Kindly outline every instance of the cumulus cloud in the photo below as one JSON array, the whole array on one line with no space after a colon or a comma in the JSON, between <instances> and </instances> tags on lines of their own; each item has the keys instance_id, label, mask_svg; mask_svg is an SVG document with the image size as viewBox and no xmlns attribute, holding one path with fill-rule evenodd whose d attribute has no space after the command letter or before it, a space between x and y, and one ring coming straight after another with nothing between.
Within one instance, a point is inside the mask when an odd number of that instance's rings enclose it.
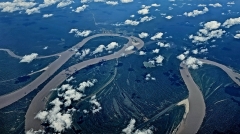
<instances>
[{"instance_id":1,"label":"cumulus cloud","mask_svg":"<svg viewBox=\"0 0 240 134\"><path fill-rule=\"evenodd\" d=\"M73 80L74 79L76 79L72 76L69 78L65 80L68 82L69 82Z\"/></svg>"},{"instance_id":2,"label":"cumulus cloud","mask_svg":"<svg viewBox=\"0 0 240 134\"><path fill-rule=\"evenodd\" d=\"M117 5L118 3L118 1L107 1L106 4L111 5Z\"/></svg>"},{"instance_id":3,"label":"cumulus cloud","mask_svg":"<svg viewBox=\"0 0 240 134\"><path fill-rule=\"evenodd\" d=\"M159 53L159 49L155 49L151 52L155 53Z\"/></svg>"},{"instance_id":4,"label":"cumulus cloud","mask_svg":"<svg viewBox=\"0 0 240 134\"><path fill-rule=\"evenodd\" d=\"M83 5L81 6L76 8L76 10L73 10L78 13L85 10L88 6L89 5Z\"/></svg>"},{"instance_id":5,"label":"cumulus cloud","mask_svg":"<svg viewBox=\"0 0 240 134\"><path fill-rule=\"evenodd\" d=\"M79 87L77 89L80 91L84 92L87 87L91 87L95 85L94 84L98 81L95 79L91 80L93 81L87 80L89 81L85 81L79 84Z\"/></svg>"},{"instance_id":6,"label":"cumulus cloud","mask_svg":"<svg viewBox=\"0 0 240 134\"><path fill-rule=\"evenodd\" d=\"M135 119L131 119L127 127L122 130L122 132L124 132L126 134L132 134L132 133L135 128L135 124L136 120Z\"/></svg>"},{"instance_id":7,"label":"cumulus cloud","mask_svg":"<svg viewBox=\"0 0 240 134\"><path fill-rule=\"evenodd\" d=\"M155 3L150 5L153 7L159 7L160 5L161 4L157 4Z\"/></svg>"},{"instance_id":8,"label":"cumulus cloud","mask_svg":"<svg viewBox=\"0 0 240 134\"><path fill-rule=\"evenodd\" d=\"M240 17L236 18L232 18L228 19L224 22L222 26L227 27L225 28L229 28L234 25L240 24Z\"/></svg>"},{"instance_id":9,"label":"cumulus cloud","mask_svg":"<svg viewBox=\"0 0 240 134\"><path fill-rule=\"evenodd\" d=\"M92 96L89 102L92 104L93 104L92 111L93 114L95 114L95 113L100 111L102 108L99 102L97 101L96 96L95 94L94 96Z\"/></svg>"},{"instance_id":10,"label":"cumulus cloud","mask_svg":"<svg viewBox=\"0 0 240 134\"><path fill-rule=\"evenodd\" d=\"M209 40L215 38L221 38L224 33L225 33L227 32L221 29L218 29L220 26L222 24L216 21L211 21L206 23L202 26L204 26L203 29L199 29L199 30L195 36L190 34L189 39L192 39L192 42L198 44L206 43Z\"/></svg>"},{"instance_id":11,"label":"cumulus cloud","mask_svg":"<svg viewBox=\"0 0 240 134\"><path fill-rule=\"evenodd\" d=\"M216 4L209 4L209 6L216 7L221 7L223 6L219 3L214 3Z\"/></svg>"},{"instance_id":12,"label":"cumulus cloud","mask_svg":"<svg viewBox=\"0 0 240 134\"><path fill-rule=\"evenodd\" d=\"M76 101L81 99L84 95L85 96L83 93L87 87L92 87L97 80L95 79L92 80L89 80L85 82L85 81L79 84L79 87L74 88L72 85L66 84L62 85L60 88L56 89L54 89L58 91L58 97L56 98L52 101L49 103L54 106L53 107L47 111L48 110L42 111L41 111L34 117L36 118L41 120L41 121L49 124L49 127L53 128L55 132L62 132L66 129L70 128L72 123L72 114L77 110L73 108L68 108L68 106L70 106L72 102L72 101ZM96 98L92 97L91 99L91 103L98 107L99 110L100 105L96 100ZM66 109L62 110L61 107L64 105ZM61 100L59 99L60 97L61 99ZM95 111L97 110L96 108Z\"/></svg>"},{"instance_id":13,"label":"cumulus cloud","mask_svg":"<svg viewBox=\"0 0 240 134\"><path fill-rule=\"evenodd\" d=\"M148 8L144 8L140 10L139 9L138 14L145 15L149 13L149 9Z\"/></svg>"},{"instance_id":14,"label":"cumulus cloud","mask_svg":"<svg viewBox=\"0 0 240 134\"><path fill-rule=\"evenodd\" d=\"M44 13L43 18L47 18L53 16L53 14L45 14Z\"/></svg>"},{"instance_id":15,"label":"cumulus cloud","mask_svg":"<svg viewBox=\"0 0 240 134\"><path fill-rule=\"evenodd\" d=\"M236 34L234 37L234 38L239 39L240 39L240 34Z\"/></svg>"},{"instance_id":16,"label":"cumulus cloud","mask_svg":"<svg viewBox=\"0 0 240 134\"><path fill-rule=\"evenodd\" d=\"M168 43L165 44L161 42L157 42L157 45L161 47L166 47L164 48L169 47L170 47L170 44Z\"/></svg>"},{"instance_id":17,"label":"cumulus cloud","mask_svg":"<svg viewBox=\"0 0 240 134\"><path fill-rule=\"evenodd\" d=\"M107 45L106 50L111 50L119 46L117 42L111 42L111 43Z\"/></svg>"},{"instance_id":18,"label":"cumulus cloud","mask_svg":"<svg viewBox=\"0 0 240 134\"><path fill-rule=\"evenodd\" d=\"M220 23L216 21L211 21L204 24L204 29L210 30L217 29L221 26L221 23Z\"/></svg>"},{"instance_id":19,"label":"cumulus cloud","mask_svg":"<svg viewBox=\"0 0 240 134\"><path fill-rule=\"evenodd\" d=\"M123 133L128 134L153 134L153 131L151 130L152 128L151 127L147 129L139 130L140 129L135 130L135 126L136 120L135 119L131 119L127 127L122 130Z\"/></svg>"},{"instance_id":20,"label":"cumulus cloud","mask_svg":"<svg viewBox=\"0 0 240 134\"><path fill-rule=\"evenodd\" d=\"M191 57L189 57L183 62L188 68L197 69L204 64L203 63L203 62L199 60L196 58L189 56Z\"/></svg>"},{"instance_id":21,"label":"cumulus cloud","mask_svg":"<svg viewBox=\"0 0 240 134\"><path fill-rule=\"evenodd\" d=\"M134 49L134 45L133 47L132 45L128 47L124 50L126 51L130 51Z\"/></svg>"},{"instance_id":22,"label":"cumulus cloud","mask_svg":"<svg viewBox=\"0 0 240 134\"><path fill-rule=\"evenodd\" d=\"M76 56L78 56L79 54L80 58L81 59L82 59L90 53L90 49L84 49L84 51L83 49L81 53L77 53Z\"/></svg>"},{"instance_id":23,"label":"cumulus cloud","mask_svg":"<svg viewBox=\"0 0 240 134\"><path fill-rule=\"evenodd\" d=\"M168 19L172 19L172 16L167 16L164 18Z\"/></svg>"},{"instance_id":24,"label":"cumulus cloud","mask_svg":"<svg viewBox=\"0 0 240 134\"><path fill-rule=\"evenodd\" d=\"M55 131L56 132L61 132L65 130L66 129L70 128L70 127L72 123L72 118L71 114L66 113L62 113L60 112L61 108L60 106L63 104L59 99L58 97L51 102L49 103L53 105L52 109L48 111L41 111L37 114L35 118L37 118L44 122L48 122L49 123L49 127L53 128Z\"/></svg>"},{"instance_id":25,"label":"cumulus cloud","mask_svg":"<svg viewBox=\"0 0 240 134\"><path fill-rule=\"evenodd\" d=\"M163 35L163 33L161 32L156 33L153 37L152 35L151 40L161 39Z\"/></svg>"},{"instance_id":26,"label":"cumulus cloud","mask_svg":"<svg viewBox=\"0 0 240 134\"><path fill-rule=\"evenodd\" d=\"M38 54L36 53L31 53L33 54L23 56L21 60L20 59L20 63L25 62L29 63L35 59L37 58Z\"/></svg>"},{"instance_id":27,"label":"cumulus cloud","mask_svg":"<svg viewBox=\"0 0 240 134\"><path fill-rule=\"evenodd\" d=\"M199 53L204 53L208 52L208 49L206 48L202 48Z\"/></svg>"},{"instance_id":28,"label":"cumulus cloud","mask_svg":"<svg viewBox=\"0 0 240 134\"><path fill-rule=\"evenodd\" d=\"M205 29L200 29L196 36L191 35L190 34L189 39L192 39L192 42L198 44L206 43L207 41L213 38L221 38L224 33L225 33L227 32L221 29L210 31L205 30L207 29L203 30Z\"/></svg>"},{"instance_id":29,"label":"cumulus cloud","mask_svg":"<svg viewBox=\"0 0 240 134\"><path fill-rule=\"evenodd\" d=\"M146 38L150 35L149 34L145 32L141 32L139 35L140 38Z\"/></svg>"},{"instance_id":30,"label":"cumulus cloud","mask_svg":"<svg viewBox=\"0 0 240 134\"><path fill-rule=\"evenodd\" d=\"M71 29L69 33L75 33L75 37L81 37L79 36L84 37L85 37L89 35L89 34L93 32L90 30L86 30L82 31L82 32L77 29Z\"/></svg>"},{"instance_id":31,"label":"cumulus cloud","mask_svg":"<svg viewBox=\"0 0 240 134\"><path fill-rule=\"evenodd\" d=\"M207 13L209 11L207 7L203 7L205 8L201 11L202 10L194 10L191 12L186 12L182 15L184 15L188 17L193 17L203 14Z\"/></svg>"},{"instance_id":32,"label":"cumulus cloud","mask_svg":"<svg viewBox=\"0 0 240 134\"><path fill-rule=\"evenodd\" d=\"M203 4L199 4L198 7L206 7L208 5Z\"/></svg>"},{"instance_id":33,"label":"cumulus cloud","mask_svg":"<svg viewBox=\"0 0 240 134\"><path fill-rule=\"evenodd\" d=\"M135 26L139 24L139 22L137 21L135 21L127 19L124 23L126 25L131 25Z\"/></svg>"},{"instance_id":34,"label":"cumulus cloud","mask_svg":"<svg viewBox=\"0 0 240 134\"><path fill-rule=\"evenodd\" d=\"M177 56L177 60L178 59L182 61L187 57L183 54L181 54Z\"/></svg>"},{"instance_id":35,"label":"cumulus cloud","mask_svg":"<svg viewBox=\"0 0 240 134\"><path fill-rule=\"evenodd\" d=\"M133 0L121 0L122 3L128 3L133 2Z\"/></svg>"},{"instance_id":36,"label":"cumulus cloud","mask_svg":"<svg viewBox=\"0 0 240 134\"><path fill-rule=\"evenodd\" d=\"M146 16L144 18L143 16L140 20L140 22L151 21L152 20L156 18L152 16L151 17L147 16Z\"/></svg>"},{"instance_id":37,"label":"cumulus cloud","mask_svg":"<svg viewBox=\"0 0 240 134\"><path fill-rule=\"evenodd\" d=\"M151 76L151 74L147 74L145 77L145 80L148 80L146 81L151 80L156 80L156 78Z\"/></svg>"},{"instance_id":38,"label":"cumulus cloud","mask_svg":"<svg viewBox=\"0 0 240 134\"><path fill-rule=\"evenodd\" d=\"M67 6L75 2L71 0L64 0L62 1L57 4L57 8L59 8Z\"/></svg>"},{"instance_id":39,"label":"cumulus cloud","mask_svg":"<svg viewBox=\"0 0 240 134\"><path fill-rule=\"evenodd\" d=\"M161 65L164 59L164 57L160 55L156 57L155 58L155 62L160 65Z\"/></svg>"},{"instance_id":40,"label":"cumulus cloud","mask_svg":"<svg viewBox=\"0 0 240 134\"><path fill-rule=\"evenodd\" d=\"M93 54L99 53L103 52L103 51L105 48L105 46L103 45L99 45L93 52Z\"/></svg>"},{"instance_id":41,"label":"cumulus cloud","mask_svg":"<svg viewBox=\"0 0 240 134\"><path fill-rule=\"evenodd\" d=\"M233 1L229 2L226 3L229 5L234 5L236 3Z\"/></svg>"},{"instance_id":42,"label":"cumulus cloud","mask_svg":"<svg viewBox=\"0 0 240 134\"><path fill-rule=\"evenodd\" d=\"M40 13L40 10L39 9L41 8L35 7L31 9L28 9L24 12L27 13L29 15L36 13Z\"/></svg>"},{"instance_id":43,"label":"cumulus cloud","mask_svg":"<svg viewBox=\"0 0 240 134\"><path fill-rule=\"evenodd\" d=\"M142 51L141 52L140 50L139 55L146 55L146 52Z\"/></svg>"},{"instance_id":44,"label":"cumulus cloud","mask_svg":"<svg viewBox=\"0 0 240 134\"><path fill-rule=\"evenodd\" d=\"M34 1L28 2L27 2L23 0L13 0L13 2L0 2L0 9L2 9L1 12L7 12L11 13L16 11L20 11L29 9L35 6L37 3L33 2Z\"/></svg>"},{"instance_id":45,"label":"cumulus cloud","mask_svg":"<svg viewBox=\"0 0 240 134\"><path fill-rule=\"evenodd\" d=\"M198 49L195 49L193 50L192 51L193 54L198 54Z\"/></svg>"}]
</instances>

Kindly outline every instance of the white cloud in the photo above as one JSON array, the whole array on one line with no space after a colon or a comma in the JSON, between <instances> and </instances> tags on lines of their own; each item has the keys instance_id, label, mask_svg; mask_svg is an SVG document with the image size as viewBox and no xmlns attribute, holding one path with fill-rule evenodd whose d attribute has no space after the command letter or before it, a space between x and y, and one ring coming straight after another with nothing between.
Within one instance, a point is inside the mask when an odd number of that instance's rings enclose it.
<instances>
[{"instance_id":1,"label":"white cloud","mask_svg":"<svg viewBox=\"0 0 240 134\"><path fill-rule=\"evenodd\" d=\"M198 44L207 43L208 40L215 38L221 38L224 33L225 33L227 32L221 29L218 29L220 26L222 24L216 21L211 21L209 22L208 22L203 25L204 27L204 29L199 29L199 31L198 31L196 36L192 35L189 36L189 39L192 39L192 42ZM218 30L215 30L216 29Z\"/></svg>"},{"instance_id":2,"label":"white cloud","mask_svg":"<svg viewBox=\"0 0 240 134\"><path fill-rule=\"evenodd\" d=\"M48 46L46 46L43 48L44 50L48 49Z\"/></svg>"},{"instance_id":3,"label":"white cloud","mask_svg":"<svg viewBox=\"0 0 240 134\"><path fill-rule=\"evenodd\" d=\"M131 119L127 127L122 130L123 133L128 134L153 134L153 130L152 132L151 128L147 129L139 130L140 129L135 130L135 126L136 120L135 119Z\"/></svg>"},{"instance_id":4,"label":"white cloud","mask_svg":"<svg viewBox=\"0 0 240 134\"><path fill-rule=\"evenodd\" d=\"M231 2L227 2L228 5L234 5L236 3L233 1Z\"/></svg>"},{"instance_id":5,"label":"white cloud","mask_svg":"<svg viewBox=\"0 0 240 134\"><path fill-rule=\"evenodd\" d=\"M111 50L117 47L118 47L118 43L116 42L111 42L111 43L107 45L106 50Z\"/></svg>"},{"instance_id":6,"label":"white cloud","mask_svg":"<svg viewBox=\"0 0 240 134\"><path fill-rule=\"evenodd\" d=\"M161 4L157 4L155 3L150 5L153 7L159 7L160 5Z\"/></svg>"},{"instance_id":7,"label":"white cloud","mask_svg":"<svg viewBox=\"0 0 240 134\"><path fill-rule=\"evenodd\" d=\"M172 19L172 16L167 16L164 18L168 19Z\"/></svg>"},{"instance_id":8,"label":"white cloud","mask_svg":"<svg viewBox=\"0 0 240 134\"><path fill-rule=\"evenodd\" d=\"M209 4L209 6L216 7L221 7L223 6L219 3L214 3L216 4Z\"/></svg>"},{"instance_id":9,"label":"white cloud","mask_svg":"<svg viewBox=\"0 0 240 134\"><path fill-rule=\"evenodd\" d=\"M157 42L157 45L161 47L170 47L170 44L168 43L165 44L161 42Z\"/></svg>"},{"instance_id":10,"label":"white cloud","mask_svg":"<svg viewBox=\"0 0 240 134\"><path fill-rule=\"evenodd\" d=\"M105 0L94 0L94 2L105 2Z\"/></svg>"},{"instance_id":11,"label":"white cloud","mask_svg":"<svg viewBox=\"0 0 240 134\"><path fill-rule=\"evenodd\" d=\"M95 94L94 96L92 96L89 102L94 105L92 108L92 113L95 114L95 113L100 111L102 108L99 102L97 101L96 96Z\"/></svg>"},{"instance_id":12,"label":"white cloud","mask_svg":"<svg viewBox=\"0 0 240 134\"><path fill-rule=\"evenodd\" d=\"M234 25L240 24L240 17L236 18L232 18L228 19L224 22L222 26L227 27L225 28L229 28Z\"/></svg>"},{"instance_id":13,"label":"white cloud","mask_svg":"<svg viewBox=\"0 0 240 134\"><path fill-rule=\"evenodd\" d=\"M181 54L177 56L177 60L178 59L182 61L187 57L183 54Z\"/></svg>"},{"instance_id":14,"label":"white cloud","mask_svg":"<svg viewBox=\"0 0 240 134\"><path fill-rule=\"evenodd\" d=\"M105 46L103 45L99 45L93 52L93 54L99 53L103 52L103 51L105 48Z\"/></svg>"},{"instance_id":15,"label":"white cloud","mask_svg":"<svg viewBox=\"0 0 240 134\"><path fill-rule=\"evenodd\" d=\"M45 14L44 13L43 18L47 18L53 16L53 14Z\"/></svg>"},{"instance_id":16,"label":"white cloud","mask_svg":"<svg viewBox=\"0 0 240 134\"><path fill-rule=\"evenodd\" d=\"M118 3L118 1L107 1L106 4L113 5L117 5Z\"/></svg>"},{"instance_id":17,"label":"white cloud","mask_svg":"<svg viewBox=\"0 0 240 134\"><path fill-rule=\"evenodd\" d=\"M129 16L132 18L136 16L134 15Z\"/></svg>"},{"instance_id":18,"label":"white cloud","mask_svg":"<svg viewBox=\"0 0 240 134\"><path fill-rule=\"evenodd\" d=\"M203 4L199 4L198 7L206 7L208 5Z\"/></svg>"},{"instance_id":19,"label":"white cloud","mask_svg":"<svg viewBox=\"0 0 240 134\"><path fill-rule=\"evenodd\" d=\"M80 12L85 10L88 6L89 5L83 5L81 6L76 8L75 12L79 13Z\"/></svg>"},{"instance_id":20,"label":"white cloud","mask_svg":"<svg viewBox=\"0 0 240 134\"><path fill-rule=\"evenodd\" d=\"M36 13L40 13L40 11L38 7L34 7L36 8L28 9L24 12L27 13L29 15Z\"/></svg>"},{"instance_id":21,"label":"white cloud","mask_svg":"<svg viewBox=\"0 0 240 134\"><path fill-rule=\"evenodd\" d=\"M203 7L205 8L201 11L199 10L194 10L191 12L185 12L183 15L190 17L194 17L199 15L207 13L209 11L207 7Z\"/></svg>"},{"instance_id":22,"label":"white cloud","mask_svg":"<svg viewBox=\"0 0 240 134\"><path fill-rule=\"evenodd\" d=\"M123 23L126 25L134 25L135 26L139 24L139 22L138 21L128 20L128 19Z\"/></svg>"},{"instance_id":23,"label":"white cloud","mask_svg":"<svg viewBox=\"0 0 240 134\"><path fill-rule=\"evenodd\" d=\"M7 12L11 13L15 11L19 11L26 10L35 6L37 3L33 2L34 1L30 2L27 2L23 0L13 0L13 2L0 2L0 9L2 9L1 12Z\"/></svg>"},{"instance_id":24,"label":"white cloud","mask_svg":"<svg viewBox=\"0 0 240 134\"><path fill-rule=\"evenodd\" d=\"M193 54L198 54L198 49L195 49L193 50L192 51Z\"/></svg>"},{"instance_id":25,"label":"white cloud","mask_svg":"<svg viewBox=\"0 0 240 134\"><path fill-rule=\"evenodd\" d=\"M236 34L234 37L234 38L239 39L240 39L240 34Z\"/></svg>"},{"instance_id":26,"label":"white cloud","mask_svg":"<svg viewBox=\"0 0 240 134\"><path fill-rule=\"evenodd\" d=\"M142 17L140 20L140 22L150 21L156 18L154 17L150 16L152 17L144 16L146 17Z\"/></svg>"},{"instance_id":27,"label":"white cloud","mask_svg":"<svg viewBox=\"0 0 240 134\"><path fill-rule=\"evenodd\" d=\"M65 84L61 86L61 87L57 89L58 93L58 97L62 98L62 100L61 100L58 98L56 98L52 101L49 103L54 106L49 110L47 111L41 111L34 117L36 118L41 120L41 121L49 124L49 127L53 128L55 132L62 132L66 129L70 128L72 123L72 116L76 109L67 107L70 106L71 102L74 101L80 100L83 96L86 96L83 93L85 89L85 88L93 86L96 81L98 80L94 79L92 81L88 80L87 82L83 82L78 85L80 86L76 88L76 89L72 86L68 84ZM91 99L91 103L93 103L95 108L97 105L99 110L100 104L95 100L97 99L92 97ZM62 110L61 108L63 103L66 109ZM98 109L94 109L95 111ZM32 132L34 131L30 131L28 132Z\"/></svg>"},{"instance_id":28,"label":"white cloud","mask_svg":"<svg viewBox=\"0 0 240 134\"><path fill-rule=\"evenodd\" d=\"M82 0L79 2L84 3L88 3L92 0Z\"/></svg>"},{"instance_id":29,"label":"white cloud","mask_svg":"<svg viewBox=\"0 0 240 134\"><path fill-rule=\"evenodd\" d=\"M46 121L50 124L48 125L56 131L54 132L61 132L65 130L66 129L70 128L70 127L72 123L72 118L71 114L63 113L60 112L61 108L60 106L63 104L59 99L58 97L51 102L49 103L53 105L54 105L51 110L47 111L49 112L44 111L40 111L36 116L35 118L37 118L44 122Z\"/></svg>"},{"instance_id":30,"label":"white cloud","mask_svg":"<svg viewBox=\"0 0 240 134\"><path fill-rule=\"evenodd\" d=\"M122 130L122 132L124 132L126 134L132 134L132 133L135 128L135 124L136 120L135 119L131 119L127 127Z\"/></svg>"},{"instance_id":31,"label":"white cloud","mask_svg":"<svg viewBox=\"0 0 240 134\"><path fill-rule=\"evenodd\" d=\"M92 31L90 30L85 30L81 32L77 29L71 29L69 33L75 33L76 38L77 37L82 36L80 37L85 37L89 35Z\"/></svg>"},{"instance_id":32,"label":"white cloud","mask_svg":"<svg viewBox=\"0 0 240 134\"><path fill-rule=\"evenodd\" d=\"M221 25L222 24L216 21L211 21L209 22L208 22L204 24L204 28L208 30L218 29Z\"/></svg>"},{"instance_id":33,"label":"white cloud","mask_svg":"<svg viewBox=\"0 0 240 134\"><path fill-rule=\"evenodd\" d=\"M201 49L200 52L201 53L205 53L209 50L206 48L205 49Z\"/></svg>"},{"instance_id":34,"label":"white cloud","mask_svg":"<svg viewBox=\"0 0 240 134\"><path fill-rule=\"evenodd\" d=\"M132 45L128 47L124 50L126 51L130 51L134 49L134 45L133 47Z\"/></svg>"},{"instance_id":35,"label":"white cloud","mask_svg":"<svg viewBox=\"0 0 240 134\"><path fill-rule=\"evenodd\" d=\"M69 82L73 80L74 79L76 79L72 76L69 78L65 80L68 82Z\"/></svg>"},{"instance_id":36,"label":"white cloud","mask_svg":"<svg viewBox=\"0 0 240 134\"><path fill-rule=\"evenodd\" d=\"M97 81L98 80L94 79L91 81L89 80L85 82L85 81L79 84L79 87L77 89L80 91L84 92L87 87L91 87L95 85L93 84L97 82Z\"/></svg>"},{"instance_id":37,"label":"white cloud","mask_svg":"<svg viewBox=\"0 0 240 134\"><path fill-rule=\"evenodd\" d=\"M81 53L78 52L74 55L76 56L80 56L80 59L82 59L90 53L90 49L84 49L84 51L83 49Z\"/></svg>"},{"instance_id":38,"label":"white cloud","mask_svg":"<svg viewBox=\"0 0 240 134\"><path fill-rule=\"evenodd\" d=\"M144 8L140 10L139 9L138 14L145 15L149 13L149 9L148 8Z\"/></svg>"},{"instance_id":39,"label":"white cloud","mask_svg":"<svg viewBox=\"0 0 240 134\"><path fill-rule=\"evenodd\" d=\"M36 53L31 53L33 54L23 56L20 62L20 63L25 62L29 63L36 58L37 58L38 54Z\"/></svg>"},{"instance_id":40,"label":"white cloud","mask_svg":"<svg viewBox=\"0 0 240 134\"><path fill-rule=\"evenodd\" d=\"M59 8L67 6L75 2L71 0L64 0L62 1L61 2L57 4L57 8Z\"/></svg>"},{"instance_id":41,"label":"white cloud","mask_svg":"<svg viewBox=\"0 0 240 134\"><path fill-rule=\"evenodd\" d=\"M159 49L155 49L151 52L155 53L159 53Z\"/></svg>"},{"instance_id":42,"label":"white cloud","mask_svg":"<svg viewBox=\"0 0 240 134\"><path fill-rule=\"evenodd\" d=\"M164 59L164 57L160 55L156 57L155 58L155 62L160 65L161 65Z\"/></svg>"},{"instance_id":43,"label":"white cloud","mask_svg":"<svg viewBox=\"0 0 240 134\"><path fill-rule=\"evenodd\" d=\"M185 66L186 64L188 68L197 69L204 64L203 63L203 62L195 58L190 56L190 57L187 58L184 62Z\"/></svg>"},{"instance_id":44,"label":"white cloud","mask_svg":"<svg viewBox=\"0 0 240 134\"><path fill-rule=\"evenodd\" d=\"M140 39L141 38L146 38L150 35L148 33L142 32L139 34Z\"/></svg>"},{"instance_id":45,"label":"white cloud","mask_svg":"<svg viewBox=\"0 0 240 134\"><path fill-rule=\"evenodd\" d=\"M163 35L163 33L161 32L156 33L152 38L151 36L151 40L161 39Z\"/></svg>"},{"instance_id":46,"label":"white cloud","mask_svg":"<svg viewBox=\"0 0 240 134\"><path fill-rule=\"evenodd\" d=\"M139 55L146 55L146 52L142 51L141 52L140 50Z\"/></svg>"},{"instance_id":47,"label":"white cloud","mask_svg":"<svg viewBox=\"0 0 240 134\"><path fill-rule=\"evenodd\" d=\"M133 2L133 0L121 0L122 3L128 3Z\"/></svg>"}]
</instances>

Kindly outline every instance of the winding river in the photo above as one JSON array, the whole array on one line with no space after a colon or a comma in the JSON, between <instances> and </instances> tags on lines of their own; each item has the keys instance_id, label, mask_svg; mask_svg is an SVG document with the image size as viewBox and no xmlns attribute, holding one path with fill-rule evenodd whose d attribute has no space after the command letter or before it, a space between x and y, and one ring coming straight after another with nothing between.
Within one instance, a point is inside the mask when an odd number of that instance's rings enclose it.
<instances>
[{"instance_id":1,"label":"winding river","mask_svg":"<svg viewBox=\"0 0 240 134\"><path fill-rule=\"evenodd\" d=\"M51 57L54 56L59 56L58 59L51 63L40 76L30 83L22 88L17 90L14 92L1 96L0 97L0 109L5 107L17 101L22 98L35 89L41 84L45 81L51 76L66 62L76 53L72 49L78 49L82 47L86 42L94 38L104 36L116 36L126 38L129 40L127 44L123 46L120 50L112 54L106 56L90 59L74 65L62 71L58 74L50 81L46 84L42 90L35 96L30 105L26 114L25 126L25 130L33 129L36 130L41 129L41 124L40 120L35 120L34 118L39 111L44 110L45 106L45 102L44 99L50 94L50 90L57 87L71 75L77 71L82 69L90 65L96 64L103 60L110 60L118 58L124 55L133 54L131 53L136 52L132 50L128 51L125 50L127 47L132 45L139 50L144 46L144 42L140 39L136 37L128 37L122 36L118 34L95 34L97 35L90 36L84 39L80 42L71 48L63 52L57 54L46 56L39 56L38 59ZM182 62L179 67L181 67L180 72L183 79L189 91L189 95L187 99L189 103L189 110L185 117L179 125L175 132L178 134L192 134L197 133L201 125L205 115L206 108L203 96L199 88L191 76L187 67ZM233 70L221 64L209 60L203 59L198 59L206 64L214 65L220 68L228 74L230 78L240 86L240 75ZM0 51L6 51L10 56L20 59L23 57L15 54L11 51L7 49L0 49Z\"/></svg>"},{"instance_id":2,"label":"winding river","mask_svg":"<svg viewBox=\"0 0 240 134\"><path fill-rule=\"evenodd\" d=\"M189 100L189 111L187 114L186 118L183 119L177 129L177 134L196 134L201 126L202 123L205 115L205 112L206 108L203 96L198 86L194 81L187 67L182 63L181 62L180 67L181 67L180 72L183 79L189 91L188 102ZM220 64L216 62L205 59L198 59L201 61L205 64L207 64L219 67L220 68L225 72L226 72L229 77L237 84L240 86L240 74L239 74L232 69L231 69L224 65Z\"/></svg>"}]
</instances>

